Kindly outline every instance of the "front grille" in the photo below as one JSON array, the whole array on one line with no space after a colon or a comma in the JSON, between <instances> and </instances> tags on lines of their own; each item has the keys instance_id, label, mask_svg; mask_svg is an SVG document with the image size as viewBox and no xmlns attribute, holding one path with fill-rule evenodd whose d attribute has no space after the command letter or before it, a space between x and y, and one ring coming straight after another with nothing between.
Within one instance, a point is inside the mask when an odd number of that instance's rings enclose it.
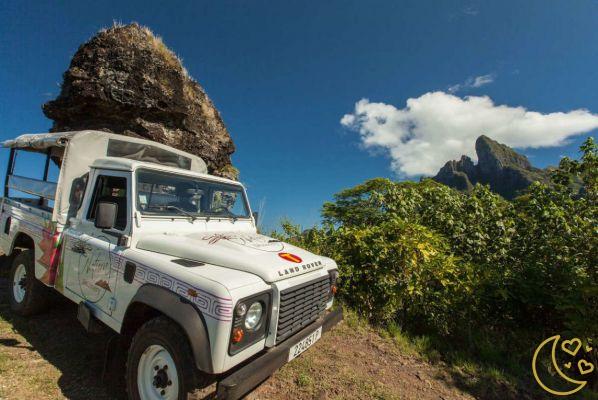
<instances>
[{"instance_id":1,"label":"front grille","mask_svg":"<svg viewBox=\"0 0 598 400\"><path fill-rule=\"evenodd\" d=\"M279 314L276 341L277 345L317 319L325 310L330 290L330 278L326 276L309 282L281 291L280 296Z\"/></svg>"}]
</instances>

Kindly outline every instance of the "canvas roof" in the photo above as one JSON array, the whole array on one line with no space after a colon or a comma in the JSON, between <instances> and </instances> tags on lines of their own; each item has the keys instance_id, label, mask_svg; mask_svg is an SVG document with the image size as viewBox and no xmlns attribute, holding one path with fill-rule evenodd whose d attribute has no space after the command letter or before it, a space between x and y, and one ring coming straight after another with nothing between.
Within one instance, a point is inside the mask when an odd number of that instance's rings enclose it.
<instances>
[{"instance_id":1,"label":"canvas roof","mask_svg":"<svg viewBox=\"0 0 598 400\"><path fill-rule=\"evenodd\" d=\"M22 150L46 153L50 151L51 156L60 158L60 173L54 196L55 202L53 216L60 224L66 224L72 211L69 199L74 181L83 177L88 173L90 168L97 160L109 157L117 157L122 160L126 159L152 163L156 165L167 166L202 174L207 174L207 167L204 161L199 157L153 141L99 131L87 130L81 131L51 133L29 134L22 135L14 139L1 142L2 147ZM29 179L27 184L40 184Z\"/></svg>"}]
</instances>

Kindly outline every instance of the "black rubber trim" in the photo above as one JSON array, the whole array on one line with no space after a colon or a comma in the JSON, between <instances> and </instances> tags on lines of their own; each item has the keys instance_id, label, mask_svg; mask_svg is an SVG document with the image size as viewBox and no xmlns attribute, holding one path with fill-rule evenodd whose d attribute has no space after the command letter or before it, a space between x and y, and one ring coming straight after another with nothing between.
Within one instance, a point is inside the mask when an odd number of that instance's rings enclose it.
<instances>
[{"instance_id":1,"label":"black rubber trim","mask_svg":"<svg viewBox=\"0 0 598 400\"><path fill-rule=\"evenodd\" d=\"M276 345L278 345L286 340L305 327L317 320L326 308L326 304L329 299L330 285L330 276L323 276L293 287L281 291L280 296L279 313L277 325L276 340Z\"/></svg>"},{"instance_id":2,"label":"black rubber trim","mask_svg":"<svg viewBox=\"0 0 598 400\"><path fill-rule=\"evenodd\" d=\"M262 292L240 299L235 305L233 309L233 319L230 333L228 354L231 356L236 354L242 351L246 348L265 338L268 332L272 310L272 301L273 293L271 289L269 289ZM235 311L240 303L245 302L248 306L253 302L262 300L267 297L267 305L266 310L263 314L260 327L255 331L251 332L244 329L246 336L237 346L232 343L232 333L235 327L241 327L245 319L245 315L241 318L237 317Z\"/></svg>"},{"instance_id":3,"label":"black rubber trim","mask_svg":"<svg viewBox=\"0 0 598 400\"><path fill-rule=\"evenodd\" d=\"M10 234L10 230L11 224L12 219L10 215L6 220L4 229L4 233L8 235Z\"/></svg>"},{"instance_id":4,"label":"black rubber trim","mask_svg":"<svg viewBox=\"0 0 598 400\"><path fill-rule=\"evenodd\" d=\"M193 260L185 259L180 258L182 259L172 259L171 262L175 263L184 267L188 267L189 268L203 266L205 265L205 263Z\"/></svg>"},{"instance_id":5,"label":"black rubber trim","mask_svg":"<svg viewBox=\"0 0 598 400\"><path fill-rule=\"evenodd\" d=\"M229 375L218 383L217 388L217 399L238 400L269 377L277 370L287 363L289 349L294 345L321 326L323 333L329 330L337 324L343 319L342 310L343 309L339 308L328 313L316 321L297 333L280 345L270 349L236 369Z\"/></svg>"},{"instance_id":6,"label":"black rubber trim","mask_svg":"<svg viewBox=\"0 0 598 400\"><path fill-rule=\"evenodd\" d=\"M185 332L188 338L194 357L197 368L202 371L208 373L213 373L210 344L205 321L201 312L196 306L186 299L164 288L151 284L144 284L137 291L130 304L136 303L141 303L151 307L159 311L179 324Z\"/></svg>"},{"instance_id":7,"label":"black rubber trim","mask_svg":"<svg viewBox=\"0 0 598 400\"><path fill-rule=\"evenodd\" d=\"M132 284L134 280L134 278L136 271L136 264L132 262L128 261L126 261L123 276L124 281L130 284Z\"/></svg>"}]
</instances>

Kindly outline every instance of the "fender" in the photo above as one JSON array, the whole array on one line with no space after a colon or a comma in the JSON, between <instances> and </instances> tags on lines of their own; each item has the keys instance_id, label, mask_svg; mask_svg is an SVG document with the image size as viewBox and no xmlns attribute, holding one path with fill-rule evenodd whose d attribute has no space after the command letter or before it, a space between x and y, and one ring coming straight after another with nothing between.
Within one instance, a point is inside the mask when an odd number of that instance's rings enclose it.
<instances>
[{"instance_id":1,"label":"fender","mask_svg":"<svg viewBox=\"0 0 598 400\"><path fill-rule=\"evenodd\" d=\"M213 373L210 344L205 321L201 311L186 299L167 289L151 284L145 284L140 287L129 304L141 303L151 307L159 311L179 324L187 335L194 357L197 368L206 373ZM124 320L128 317L126 313Z\"/></svg>"},{"instance_id":2,"label":"fender","mask_svg":"<svg viewBox=\"0 0 598 400\"><path fill-rule=\"evenodd\" d=\"M30 233L20 229L15 231L11 238L9 233L9 255L13 255L16 248L20 246L31 249L35 251L35 241Z\"/></svg>"}]
</instances>

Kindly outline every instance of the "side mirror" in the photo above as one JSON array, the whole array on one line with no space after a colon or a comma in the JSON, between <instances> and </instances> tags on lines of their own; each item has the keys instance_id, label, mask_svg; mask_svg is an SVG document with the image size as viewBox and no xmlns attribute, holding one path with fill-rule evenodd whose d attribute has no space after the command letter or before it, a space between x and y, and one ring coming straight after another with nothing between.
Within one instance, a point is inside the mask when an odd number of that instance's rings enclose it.
<instances>
[{"instance_id":1,"label":"side mirror","mask_svg":"<svg viewBox=\"0 0 598 400\"><path fill-rule=\"evenodd\" d=\"M111 202L99 202L96 209L95 219L94 224L96 228L103 229L110 229L114 227L116 220L118 208L118 204Z\"/></svg>"},{"instance_id":2,"label":"side mirror","mask_svg":"<svg viewBox=\"0 0 598 400\"><path fill-rule=\"evenodd\" d=\"M259 213L257 211L253 211L255 212L252 212L252 216L254 219L255 224L257 227L259 218Z\"/></svg>"}]
</instances>

